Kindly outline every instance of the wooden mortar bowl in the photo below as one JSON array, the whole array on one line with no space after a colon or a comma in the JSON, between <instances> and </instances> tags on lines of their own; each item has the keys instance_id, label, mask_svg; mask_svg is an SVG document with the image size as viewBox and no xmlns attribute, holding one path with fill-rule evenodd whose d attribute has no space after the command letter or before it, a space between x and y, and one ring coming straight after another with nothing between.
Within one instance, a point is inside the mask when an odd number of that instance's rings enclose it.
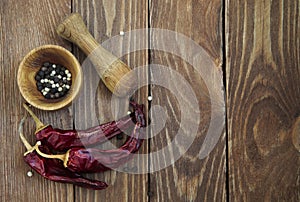
<instances>
[{"instance_id":1,"label":"wooden mortar bowl","mask_svg":"<svg viewBox=\"0 0 300 202\"><path fill-rule=\"evenodd\" d=\"M17 77L17 80L20 91L25 100L30 104L35 107L44 110L56 110L64 107L70 104L77 95L79 93L82 81L82 71L79 63L75 57L69 51L64 48L60 46L54 45L44 45L34 49L27 54L22 61L19 66ZM56 99L46 99L37 88L35 76L45 62L49 62L61 65L65 67L71 72L72 76L72 82L71 87L66 95L60 98Z\"/></svg>"}]
</instances>

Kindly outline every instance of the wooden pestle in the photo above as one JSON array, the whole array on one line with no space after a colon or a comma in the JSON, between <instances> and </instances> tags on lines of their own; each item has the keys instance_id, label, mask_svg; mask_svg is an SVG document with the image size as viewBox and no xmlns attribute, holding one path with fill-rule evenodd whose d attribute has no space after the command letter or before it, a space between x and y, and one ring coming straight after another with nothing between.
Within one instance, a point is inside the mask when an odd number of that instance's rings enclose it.
<instances>
[{"instance_id":1,"label":"wooden pestle","mask_svg":"<svg viewBox=\"0 0 300 202\"><path fill-rule=\"evenodd\" d=\"M74 43L81 48L84 53L89 57L94 66L103 82L111 92L118 96L122 97L130 94L134 87L136 81L136 77L131 69L119 59L101 46L89 32L85 24L84 23L81 15L77 13L73 13L68 17L58 26L56 30L59 35L64 38ZM126 77L122 77L126 74Z\"/></svg>"}]
</instances>

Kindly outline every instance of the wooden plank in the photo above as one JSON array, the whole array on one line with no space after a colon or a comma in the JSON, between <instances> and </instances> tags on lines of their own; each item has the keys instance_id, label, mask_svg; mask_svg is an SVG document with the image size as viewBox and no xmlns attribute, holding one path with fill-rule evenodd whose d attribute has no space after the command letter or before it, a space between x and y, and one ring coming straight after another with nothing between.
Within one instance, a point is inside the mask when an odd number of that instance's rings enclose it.
<instances>
[{"instance_id":1,"label":"wooden plank","mask_svg":"<svg viewBox=\"0 0 300 202\"><path fill-rule=\"evenodd\" d=\"M215 100L210 99L208 88L214 87L216 91L222 93L222 86L212 82L212 86L208 86L204 79L214 77L222 84L221 55L221 30L219 26L222 22L221 14L222 6L220 0L198 1L185 0L181 1L157 0L152 0L150 6L150 27L171 30L184 35L194 42L194 45L182 41L179 36L173 38L168 36L160 38L155 30L151 32L150 36L151 52L151 64L165 65L162 69L150 68L151 80L154 81L161 74L167 88L156 84L151 86L153 100L150 107L161 107L151 112L151 119L154 126L151 134L152 138L150 145L150 166L154 168L160 163L164 164L173 159L183 148L189 138L193 138L193 134L189 133L195 128L188 128L192 126L196 128L195 138L188 150L174 163L166 168L162 169L150 174L150 201L226 201L226 150L224 125L221 126L220 138L215 139L218 143L208 156L200 160L199 153L209 128L210 121L214 121L211 109L212 103L219 102L224 104L222 96ZM211 75L200 74L194 65L189 64L184 56L186 53L190 58L202 56L207 60L202 64L210 64L205 68ZM181 81L186 81L195 95L197 103L193 109L193 102L188 98L192 97L192 93L187 93L183 87ZM182 131L178 132L183 122L184 116L188 124ZM221 119L225 121L224 110L221 103L220 107ZM160 155L153 153L166 148L168 150ZM183 138L176 140L181 132L185 134ZM203 47L200 52L192 47ZM173 69L180 75L178 80ZM163 50L153 50L159 46ZM158 120L157 115L163 117ZM200 122L195 122L198 117ZM195 111L197 117L193 116ZM174 139L176 144L172 145ZM165 118L165 122L161 121ZM171 53L169 51L171 46Z\"/></svg>"},{"instance_id":2,"label":"wooden plank","mask_svg":"<svg viewBox=\"0 0 300 202\"><path fill-rule=\"evenodd\" d=\"M0 14L0 78L1 88L0 101L2 108L0 111L1 116L0 129L0 142L1 146L0 151L1 166L0 171L1 178L0 201L73 201L73 186L69 185L51 182L44 179L35 173L32 178L27 177L27 173L30 169L23 160L23 155L25 148L19 138L18 128L19 122L26 112L22 107L23 100L19 92L16 79L17 75L18 66L24 56L32 49L44 44L58 44L70 49L70 45L59 38L56 34L55 27L71 10L71 2L66 0L52 1L41 0L25 1L11 0L13 1L0 1ZM50 123L57 127L64 128L72 128L72 121L69 109L67 108L56 112L43 112L38 110L34 110L45 123ZM32 145L34 143L34 136L32 135L35 127L32 120L28 118L25 124L24 133Z\"/></svg>"},{"instance_id":3,"label":"wooden plank","mask_svg":"<svg viewBox=\"0 0 300 202\"><path fill-rule=\"evenodd\" d=\"M147 28L147 2L143 1L129 1L113 0L91 1L73 0L73 11L78 12L82 15L89 30L99 43L105 42L115 36L119 36L121 31L127 32L136 29ZM94 74L91 68L84 73L90 83L84 89L87 99L83 99L80 105L74 106L75 122L75 128L81 127L85 128L97 124L113 120L116 114L120 117L128 112L128 99L117 99L117 102L111 105L112 101L112 95L103 84L101 81L97 83L98 76ZM148 188L147 174L134 175L126 172L112 171L98 174L90 174L91 177L105 181L109 184L108 188L104 190L96 192L91 190L76 188L75 197L76 201L116 201L120 200L129 201L147 201L147 186ZM127 52L135 46L141 43L147 44L147 38L143 39L136 38L128 42L122 40L118 43L108 42L107 48L117 55L127 64L132 68L146 65L148 61L148 56L147 49L130 53L123 55L122 52ZM148 90L147 86L136 90L134 98L137 102L145 104L147 109L147 100ZM76 46L73 51L80 59L80 60L87 68L90 67L90 63L86 61L86 57ZM143 153L147 153L148 149L146 140L139 152ZM147 79L147 69L140 72L142 76L138 79ZM112 140L111 142L118 146L125 140ZM94 88L89 85L97 85L96 97ZM92 113L96 114L97 120L91 118ZM105 143L102 148L111 148ZM85 111L84 114L79 114L78 111ZM143 164L147 165L147 160L144 160ZM95 100L91 100L90 97L95 97Z\"/></svg>"},{"instance_id":4,"label":"wooden plank","mask_svg":"<svg viewBox=\"0 0 300 202\"><path fill-rule=\"evenodd\" d=\"M226 10L227 69L226 73L227 89L229 144L229 169L230 173L229 184L231 201L300 201L299 171L300 165L299 146L293 145L292 132L300 112L300 66L299 42L300 38L299 15L300 4L298 0L282 1L278 0L274 1L267 0L257 1L227 1ZM299 138L299 130L294 132L295 137Z\"/></svg>"}]
</instances>

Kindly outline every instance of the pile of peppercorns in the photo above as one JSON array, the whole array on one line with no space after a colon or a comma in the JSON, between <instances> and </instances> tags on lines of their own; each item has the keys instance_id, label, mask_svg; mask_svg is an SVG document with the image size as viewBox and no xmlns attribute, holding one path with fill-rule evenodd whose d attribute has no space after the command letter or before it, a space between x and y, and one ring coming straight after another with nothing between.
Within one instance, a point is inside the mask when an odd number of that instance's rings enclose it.
<instances>
[{"instance_id":1,"label":"pile of peppercorns","mask_svg":"<svg viewBox=\"0 0 300 202\"><path fill-rule=\"evenodd\" d=\"M36 82L38 90L40 91L45 98L50 99L55 99L60 98L67 94L67 93L71 87L71 80L72 76L70 71L66 68L58 64L54 64L49 62L45 62L37 73L35 77Z\"/></svg>"}]
</instances>

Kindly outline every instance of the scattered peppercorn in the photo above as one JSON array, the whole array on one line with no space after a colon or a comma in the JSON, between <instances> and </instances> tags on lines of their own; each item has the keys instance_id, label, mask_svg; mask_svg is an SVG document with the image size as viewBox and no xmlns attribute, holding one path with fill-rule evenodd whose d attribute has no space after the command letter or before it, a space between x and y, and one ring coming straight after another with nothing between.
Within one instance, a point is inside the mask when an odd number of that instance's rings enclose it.
<instances>
[{"instance_id":1,"label":"scattered peppercorn","mask_svg":"<svg viewBox=\"0 0 300 202\"><path fill-rule=\"evenodd\" d=\"M117 139L119 140L123 139L123 134L122 133L117 135Z\"/></svg>"},{"instance_id":2,"label":"scattered peppercorn","mask_svg":"<svg viewBox=\"0 0 300 202\"><path fill-rule=\"evenodd\" d=\"M37 88L45 98L50 99L55 99L60 98L66 95L70 88L71 84L71 78L72 76L70 71L66 68L61 65L48 62L45 62L37 73L35 77Z\"/></svg>"}]
</instances>

